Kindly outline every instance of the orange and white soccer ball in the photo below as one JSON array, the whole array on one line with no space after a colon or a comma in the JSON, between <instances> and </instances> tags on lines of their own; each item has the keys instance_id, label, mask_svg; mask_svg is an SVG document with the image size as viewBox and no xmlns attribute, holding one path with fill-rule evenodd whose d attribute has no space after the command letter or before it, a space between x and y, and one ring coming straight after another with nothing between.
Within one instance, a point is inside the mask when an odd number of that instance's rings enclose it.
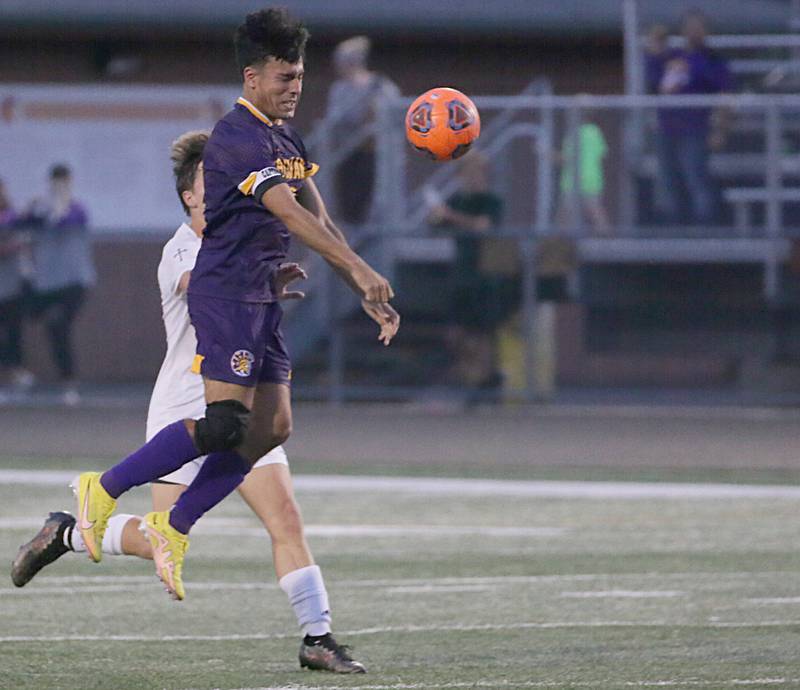
<instances>
[{"instance_id":1,"label":"orange and white soccer ball","mask_svg":"<svg viewBox=\"0 0 800 690\"><path fill-rule=\"evenodd\" d=\"M464 94L458 90L446 87L436 87L419 96L410 106L406 115L406 135L409 142L413 147L438 161L455 159L465 154L480 134L480 116L474 103Z\"/></svg>"}]
</instances>

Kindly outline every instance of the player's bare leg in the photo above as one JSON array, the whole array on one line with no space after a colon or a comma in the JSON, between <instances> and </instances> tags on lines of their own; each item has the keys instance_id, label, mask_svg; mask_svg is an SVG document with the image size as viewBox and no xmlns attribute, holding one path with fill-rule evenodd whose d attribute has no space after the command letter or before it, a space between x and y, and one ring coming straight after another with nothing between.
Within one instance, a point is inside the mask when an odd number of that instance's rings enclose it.
<instances>
[{"instance_id":1,"label":"player's bare leg","mask_svg":"<svg viewBox=\"0 0 800 690\"><path fill-rule=\"evenodd\" d=\"M253 468L239 488L240 494L265 527L271 539L274 567L282 588L286 592L305 636L301 645L300 660L304 666L341 673L364 673L364 666L351 658L346 649L339 645L331 635L327 594L320 570L315 564L306 540L302 517L294 495L289 467L281 462ZM152 550L149 542L139 530L140 518L131 518L124 526L121 542L122 553L152 559ZM151 488L154 511L168 511L187 487L181 484L153 483Z\"/></svg>"},{"instance_id":2,"label":"player's bare leg","mask_svg":"<svg viewBox=\"0 0 800 690\"><path fill-rule=\"evenodd\" d=\"M247 504L259 518L271 537L273 559L276 575L279 579L292 572L315 564L305 537L302 518L294 496L289 468L282 464L273 464L253 469L239 488L239 492Z\"/></svg>"},{"instance_id":3,"label":"player's bare leg","mask_svg":"<svg viewBox=\"0 0 800 690\"><path fill-rule=\"evenodd\" d=\"M346 647L339 645L331 634L331 620L327 593L320 569L315 564L306 540L301 513L295 499L288 465L271 464L253 469L239 488L240 494L265 526L272 540L273 561L280 586L288 596L304 635L299 654L300 666L340 673L365 673L365 668L361 663L352 659Z\"/></svg>"},{"instance_id":4,"label":"player's bare leg","mask_svg":"<svg viewBox=\"0 0 800 690\"><path fill-rule=\"evenodd\" d=\"M261 383L252 390L253 395L249 428L243 444L238 448L239 452L253 464L270 451L285 442L289 437L292 431L291 393L288 385L275 383Z\"/></svg>"},{"instance_id":5,"label":"player's bare leg","mask_svg":"<svg viewBox=\"0 0 800 690\"><path fill-rule=\"evenodd\" d=\"M124 555L133 555L144 559L153 560L152 549L149 539L143 533L141 528L142 520L139 516L129 518L122 529L121 544L121 550ZM151 487L151 492L153 511L158 512L168 511L187 487L181 484L153 483Z\"/></svg>"},{"instance_id":6,"label":"player's bare leg","mask_svg":"<svg viewBox=\"0 0 800 690\"><path fill-rule=\"evenodd\" d=\"M205 379L206 416L194 425L193 437L198 449L208 455L200 472L170 511L155 511L145 514L141 527L151 545L157 575L170 595L178 601L184 598L182 571L185 554L189 546L188 533L197 520L238 486L253 464L235 450L246 434L254 394L249 387Z\"/></svg>"},{"instance_id":7,"label":"player's bare leg","mask_svg":"<svg viewBox=\"0 0 800 690\"><path fill-rule=\"evenodd\" d=\"M195 425L194 437L198 448L208 454L199 473L178 499L170 511L155 511L145 515L142 527L151 543L157 575L173 598L179 600L184 598L182 575L183 560L189 546L188 533L199 518L239 486L257 459L285 441L291 430L290 399L287 386L265 383L252 387L204 377L206 404L206 416Z\"/></svg>"},{"instance_id":8,"label":"player's bare leg","mask_svg":"<svg viewBox=\"0 0 800 690\"><path fill-rule=\"evenodd\" d=\"M13 583L19 587L25 586L40 570L69 552L86 553L87 547L77 526L75 517L65 511L50 513L43 526L31 540L20 547L17 555L12 564L11 575ZM107 555L133 555L152 560L152 553L149 543L139 531L141 517L125 514L117 514L110 518L102 540L102 552Z\"/></svg>"},{"instance_id":9,"label":"player's bare leg","mask_svg":"<svg viewBox=\"0 0 800 690\"><path fill-rule=\"evenodd\" d=\"M209 404L215 402L226 400L237 400L243 404L252 411L256 389L253 387L245 386L204 378L203 380L205 392L206 403Z\"/></svg>"}]
</instances>

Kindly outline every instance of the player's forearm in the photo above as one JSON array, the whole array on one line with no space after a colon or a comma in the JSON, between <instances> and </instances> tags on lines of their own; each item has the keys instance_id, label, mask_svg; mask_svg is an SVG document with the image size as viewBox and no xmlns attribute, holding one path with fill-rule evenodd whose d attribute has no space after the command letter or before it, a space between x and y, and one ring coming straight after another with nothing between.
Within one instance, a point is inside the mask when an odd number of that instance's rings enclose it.
<instances>
[{"instance_id":1,"label":"player's forearm","mask_svg":"<svg viewBox=\"0 0 800 690\"><path fill-rule=\"evenodd\" d=\"M338 240L349 246L346 238L339 228L334 224L329 215L322 197L313 181L309 179L306 183L299 191L296 197L299 204L317 218L324 227Z\"/></svg>"},{"instance_id":2,"label":"player's forearm","mask_svg":"<svg viewBox=\"0 0 800 690\"><path fill-rule=\"evenodd\" d=\"M298 205L297 208L281 219L291 233L307 246L318 253L333 267L342 275L349 275L352 271L362 260L352 250L343 239L339 239L333 232L310 213Z\"/></svg>"},{"instance_id":3,"label":"player's forearm","mask_svg":"<svg viewBox=\"0 0 800 690\"><path fill-rule=\"evenodd\" d=\"M327 263L335 273L357 294L361 296L361 291L357 283L353 279L350 272L329 262Z\"/></svg>"},{"instance_id":4,"label":"player's forearm","mask_svg":"<svg viewBox=\"0 0 800 690\"><path fill-rule=\"evenodd\" d=\"M325 224L325 226L328 230L335 238L343 243L348 246L350 246L345 236L342 232L332 221L328 220Z\"/></svg>"}]
</instances>

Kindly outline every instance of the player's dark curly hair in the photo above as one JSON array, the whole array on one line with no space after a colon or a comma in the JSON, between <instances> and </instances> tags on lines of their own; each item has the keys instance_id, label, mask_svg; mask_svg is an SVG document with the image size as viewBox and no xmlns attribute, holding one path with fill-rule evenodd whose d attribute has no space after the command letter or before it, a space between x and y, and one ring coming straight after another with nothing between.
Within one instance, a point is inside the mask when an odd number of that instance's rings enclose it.
<instances>
[{"instance_id":1,"label":"player's dark curly hair","mask_svg":"<svg viewBox=\"0 0 800 690\"><path fill-rule=\"evenodd\" d=\"M190 211L182 196L183 192L192 189L197 173L198 167L202 161L204 149L209 137L209 132L204 130L186 132L172 143L170 150L170 158L172 162L177 193L186 214L189 215Z\"/></svg>"},{"instance_id":2,"label":"player's dark curly hair","mask_svg":"<svg viewBox=\"0 0 800 690\"><path fill-rule=\"evenodd\" d=\"M290 63L295 63L304 57L306 43L309 37L309 32L301 22L293 18L285 8L268 8L247 15L244 23L235 31L234 44L237 63L240 73L248 66L257 65L264 62L270 57Z\"/></svg>"}]
</instances>

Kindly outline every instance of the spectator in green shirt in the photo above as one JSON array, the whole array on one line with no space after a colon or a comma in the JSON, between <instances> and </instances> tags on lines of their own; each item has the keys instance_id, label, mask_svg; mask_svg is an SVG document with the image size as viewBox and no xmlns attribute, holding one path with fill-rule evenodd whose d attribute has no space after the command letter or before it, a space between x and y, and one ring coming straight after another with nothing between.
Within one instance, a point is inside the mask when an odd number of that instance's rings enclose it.
<instances>
[{"instance_id":1,"label":"spectator in green shirt","mask_svg":"<svg viewBox=\"0 0 800 690\"><path fill-rule=\"evenodd\" d=\"M579 146L580 156L577 164L579 184L577 209L589 222L594 233L600 235L610 235L611 229L608 214L604 205L603 196L605 185L603 163L608 151L606 140L599 126L591 122L583 122L579 128ZM562 167L560 181L561 201L559 211L559 225L564 226L579 219L571 217L570 211L574 192L575 164L574 137L567 133L564 139L560 153L558 157Z\"/></svg>"}]
</instances>

